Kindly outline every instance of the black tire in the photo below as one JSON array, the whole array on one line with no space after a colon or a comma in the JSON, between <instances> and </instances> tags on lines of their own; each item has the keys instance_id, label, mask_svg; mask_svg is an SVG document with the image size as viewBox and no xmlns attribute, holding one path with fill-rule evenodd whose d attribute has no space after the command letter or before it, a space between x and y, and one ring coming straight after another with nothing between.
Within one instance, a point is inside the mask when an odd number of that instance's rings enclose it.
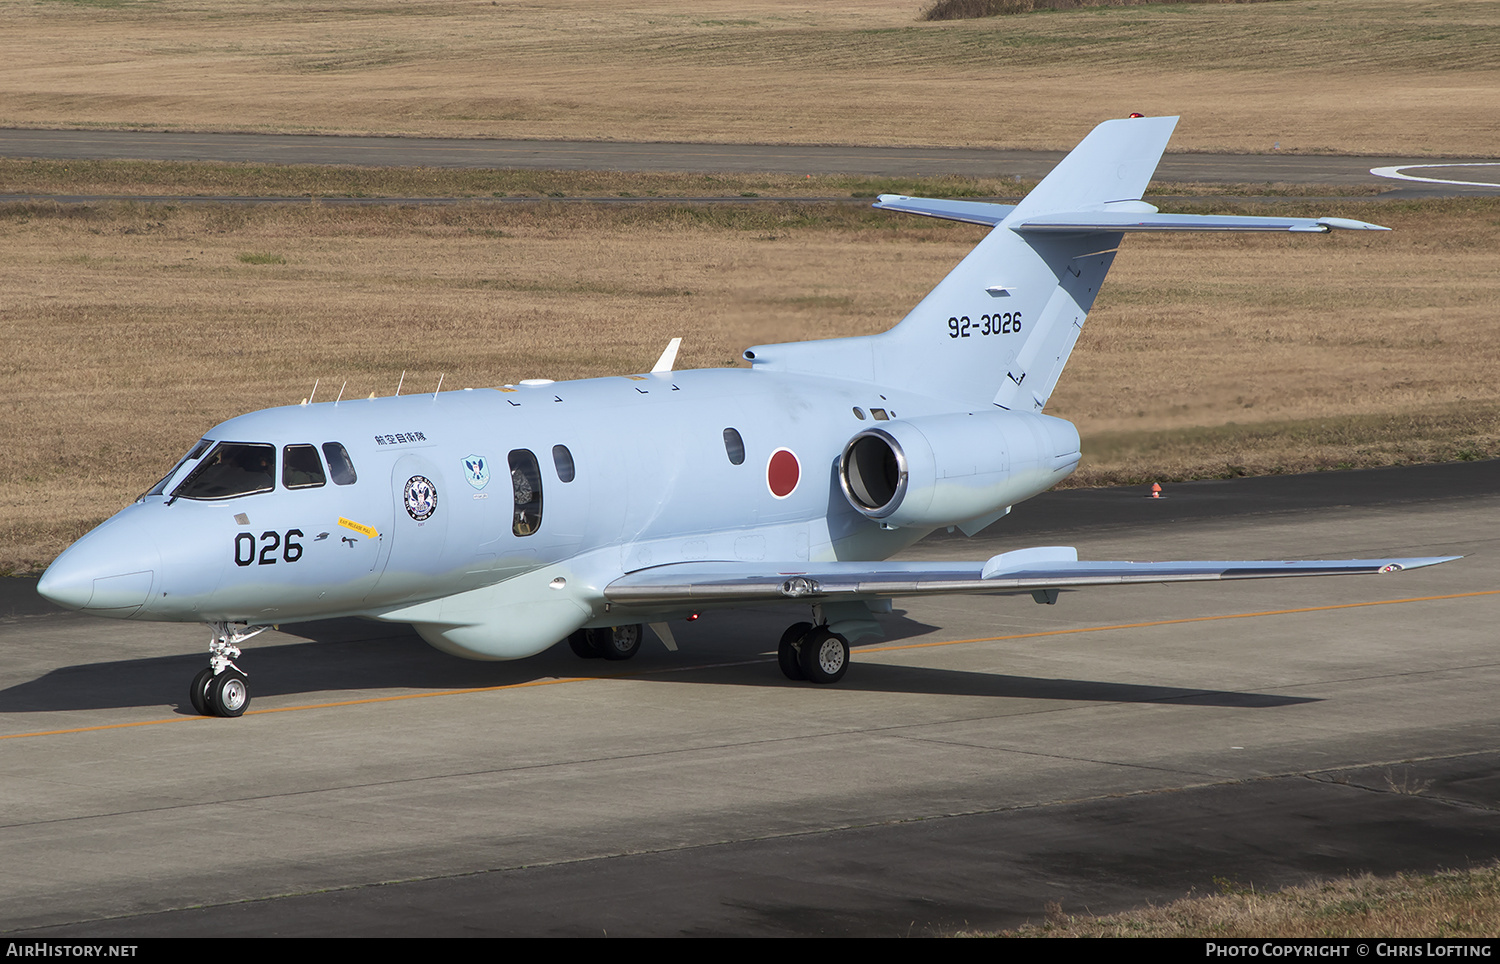
<instances>
[{"instance_id":1,"label":"black tire","mask_svg":"<svg viewBox=\"0 0 1500 964\"><path fill-rule=\"evenodd\" d=\"M190 701L193 708L199 715L208 716L213 715L208 704L207 691L214 678L212 668L204 668L195 676L190 685Z\"/></svg>"},{"instance_id":2,"label":"black tire","mask_svg":"<svg viewBox=\"0 0 1500 964\"><path fill-rule=\"evenodd\" d=\"M813 683L823 685L836 683L843 677L848 667L850 651L847 639L821 626L811 631L803 641L799 652L799 666L806 678Z\"/></svg>"},{"instance_id":3,"label":"black tire","mask_svg":"<svg viewBox=\"0 0 1500 964\"><path fill-rule=\"evenodd\" d=\"M250 698L245 678L242 674L232 669L228 669L214 678L207 692L207 701L212 715L228 718L235 718L241 716L249 705Z\"/></svg>"},{"instance_id":4,"label":"black tire","mask_svg":"<svg viewBox=\"0 0 1500 964\"><path fill-rule=\"evenodd\" d=\"M814 627L808 622L799 622L789 627L783 634L778 646L778 662L781 670L788 679L794 681L805 681L806 677L800 666L798 645Z\"/></svg>"},{"instance_id":5,"label":"black tire","mask_svg":"<svg viewBox=\"0 0 1500 964\"><path fill-rule=\"evenodd\" d=\"M595 643L604 659L612 661L618 661L630 659L639 651L644 633L644 626L640 624L630 624L593 631Z\"/></svg>"},{"instance_id":6,"label":"black tire","mask_svg":"<svg viewBox=\"0 0 1500 964\"><path fill-rule=\"evenodd\" d=\"M594 643L590 631L581 629L571 634L568 638L568 644L575 655L580 658L589 659L602 657L602 652Z\"/></svg>"}]
</instances>

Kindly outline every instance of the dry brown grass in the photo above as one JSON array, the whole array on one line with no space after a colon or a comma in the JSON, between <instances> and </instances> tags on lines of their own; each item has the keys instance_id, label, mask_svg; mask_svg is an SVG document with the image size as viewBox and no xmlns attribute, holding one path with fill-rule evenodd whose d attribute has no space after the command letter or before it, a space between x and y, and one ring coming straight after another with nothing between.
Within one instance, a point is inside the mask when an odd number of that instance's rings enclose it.
<instances>
[{"instance_id":1,"label":"dry brown grass","mask_svg":"<svg viewBox=\"0 0 1500 964\"><path fill-rule=\"evenodd\" d=\"M1393 442L1410 438L1415 459L1432 453L1430 430L1414 430L1418 419L1449 426L1440 433L1453 448L1492 452L1496 428L1491 403L1500 375L1493 314L1500 301L1500 280L1491 267L1497 244L1495 200L1372 205L1364 213L1396 229L1392 235L1331 235L1309 246L1284 237L1130 238L1102 294L1094 323L1086 328L1050 410L1071 419L1122 455L1144 422L1152 433L1216 425L1220 441L1237 433L1267 455L1242 454L1229 463L1306 469L1306 460L1287 462L1291 451L1336 443L1346 452L1333 463L1406 460L1400 449L1383 456L1367 448L1377 422L1337 422L1345 416L1400 415L1411 420L1374 433ZM1178 447L1183 459L1207 440L1187 436Z\"/></svg>"},{"instance_id":2,"label":"dry brown grass","mask_svg":"<svg viewBox=\"0 0 1500 964\"><path fill-rule=\"evenodd\" d=\"M1429 874L1404 874L1381 878L1368 875L1300 886L1273 893L1260 893L1225 881L1220 895L1185 899L1166 905L1101 917L1068 914L1053 904L1043 922L990 936L1029 937L1356 938L1491 938L1500 932L1500 865L1480 869Z\"/></svg>"},{"instance_id":3,"label":"dry brown grass","mask_svg":"<svg viewBox=\"0 0 1500 964\"><path fill-rule=\"evenodd\" d=\"M540 203L406 207L14 204L0 207L0 335L8 347L0 371L6 394L0 430L8 445L0 479L14 495L0 510L0 565L24 569L47 562L67 541L144 490L210 425L240 412L299 401L320 378L319 395L390 393L404 369L408 387L493 385L533 376L569 378L642 370L671 336L686 334L680 367L728 366L748 344L879 331L900 318L977 240L980 229L884 214L857 203L623 206ZM1420 204L1366 202L1337 212L1389 223L1395 233L1298 238L1129 238L1050 408L1078 423L1085 437L1085 480L1222 475L1234 466L1270 470L1495 454L1500 329L1495 325L1500 200Z\"/></svg>"},{"instance_id":4,"label":"dry brown grass","mask_svg":"<svg viewBox=\"0 0 1500 964\"><path fill-rule=\"evenodd\" d=\"M814 5L783 0L703 0L690 8L663 2L601 5L593 0L406 0L402 2L275 0L21 0L0 7L0 125L357 132L586 139L997 145L1066 149L1101 118L1136 112L1186 114L1175 149L1262 151L1279 142L1283 150L1476 155L1500 154L1500 7L1496 0L1290 0L1281 3L1133 6L941 23L917 23L914 0L834 0Z\"/></svg>"}]
</instances>

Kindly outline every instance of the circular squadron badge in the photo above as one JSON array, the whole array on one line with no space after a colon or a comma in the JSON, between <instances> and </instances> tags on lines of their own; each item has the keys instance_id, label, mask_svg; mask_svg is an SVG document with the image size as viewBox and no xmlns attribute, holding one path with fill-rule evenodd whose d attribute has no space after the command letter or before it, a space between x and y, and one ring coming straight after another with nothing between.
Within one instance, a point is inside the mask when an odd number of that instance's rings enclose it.
<instances>
[{"instance_id":1,"label":"circular squadron badge","mask_svg":"<svg viewBox=\"0 0 1500 964\"><path fill-rule=\"evenodd\" d=\"M432 516L437 506L437 494L435 485L427 478L419 475L411 477L406 483L404 489L404 502L407 513L415 520L421 522Z\"/></svg>"}]
</instances>

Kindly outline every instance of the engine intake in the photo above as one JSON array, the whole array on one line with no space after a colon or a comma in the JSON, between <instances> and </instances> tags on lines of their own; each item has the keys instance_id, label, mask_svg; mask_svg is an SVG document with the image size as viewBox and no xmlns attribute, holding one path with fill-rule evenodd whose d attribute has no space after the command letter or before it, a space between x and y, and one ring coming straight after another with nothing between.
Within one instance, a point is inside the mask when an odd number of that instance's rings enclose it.
<instances>
[{"instance_id":1,"label":"engine intake","mask_svg":"<svg viewBox=\"0 0 1500 964\"><path fill-rule=\"evenodd\" d=\"M1051 416L996 410L901 419L858 433L847 442L839 463L839 480L846 499L859 513L893 527L936 527L953 525L990 515L1050 488L1074 470L1080 458L1078 433L1071 423Z\"/></svg>"}]
</instances>

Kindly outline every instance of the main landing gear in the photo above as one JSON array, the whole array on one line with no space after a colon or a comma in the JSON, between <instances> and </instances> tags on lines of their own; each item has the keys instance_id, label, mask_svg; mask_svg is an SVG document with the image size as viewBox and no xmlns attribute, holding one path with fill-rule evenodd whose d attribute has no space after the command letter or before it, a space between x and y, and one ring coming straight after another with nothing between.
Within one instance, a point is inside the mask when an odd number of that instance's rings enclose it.
<instances>
[{"instance_id":1,"label":"main landing gear","mask_svg":"<svg viewBox=\"0 0 1500 964\"><path fill-rule=\"evenodd\" d=\"M210 644L210 665L195 676L190 686L190 703L200 715L232 718L242 716L250 701L246 675L231 661L242 654L238 644L263 632L266 627L251 629L242 624L237 628L233 623L217 622L210 624L214 634Z\"/></svg>"},{"instance_id":2,"label":"main landing gear","mask_svg":"<svg viewBox=\"0 0 1500 964\"><path fill-rule=\"evenodd\" d=\"M836 683L846 674L850 658L850 647L846 637L832 631L826 624L816 625L810 622L799 622L789 627L782 636L778 648L778 662L783 673L788 679L824 685ZM644 636L645 625L634 624L594 629L581 629L568 636L568 644L577 657L590 659L624 660L631 658L639 649Z\"/></svg>"},{"instance_id":3,"label":"main landing gear","mask_svg":"<svg viewBox=\"0 0 1500 964\"><path fill-rule=\"evenodd\" d=\"M605 628L579 630L568 636L568 643L574 654L582 658L602 658L613 661L628 660L638 652L644 636L644 624L632 624Z\"/></svg>"},{"instance_id":4,"label":"main landing gear","mask_svg":"<svg viewBox=\"0 0 1500 964\"><path fill-rule=\"evenodd\" d=\"M778 647L778 663L784 675L795 682L804 680L823 685L837 683L844 675L848 667L850 655L849 643L843 636L833 632L825 625L815 626L807 621L791 625L784 633Z\"/></svg>"}]
</instances>

